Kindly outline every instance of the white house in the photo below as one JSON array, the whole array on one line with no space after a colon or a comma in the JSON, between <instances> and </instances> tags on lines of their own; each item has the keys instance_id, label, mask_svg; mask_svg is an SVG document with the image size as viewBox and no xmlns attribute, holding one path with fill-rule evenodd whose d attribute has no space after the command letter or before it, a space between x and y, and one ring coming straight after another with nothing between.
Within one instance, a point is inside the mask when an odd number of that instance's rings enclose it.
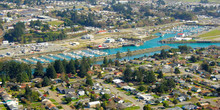
<instances>
[{"instance_id":1,"label":"white house","mask_svg":"<svg viewBox=\"0 0 220 110\"><path fill-rule=\"evenodd\" d=\"M124 82L123 80L119 79L115 79L114 78L113 83L118 84Z\"/></svg>"},{"instance_id":2,"label":"white house","mask_svg":"<svg viewBox=\"0 0 220 110\"><path fill-rule=\"evenodd\" d=\"M142 100L148 101L154 98L154 97L149 94L137 94L137 97L140 99L144 99Z\"/></svg>"},{"instance_id":3,"label":"white house","mask_svg":"<svg viewBox=\"0 0 220 110\"><path fill-rule=\"evenodd\" d=\"M115 42L115 39L110 38L106 40L105 43L111 43Z\"/></svg>"},{"instance_id":4,"label":"white house","mask_svg":"<svg viewBox=\"0 0 220 110\"><path fill-rule=\"evenodd\" d=\"M101 102L99 101L92 101L94 102L89 102L88 105L89 108L95 108L96 106L101 104Z\"/></svg>"},{"instance_id":5,"label":"white house","mask_svg":"<svg viewBox=\"0 0 220 110\"><path fill-rule=\"evenodd\" d=\"M81 39L94 39L94 36L89 34L82 36Z\"/></svg>"}]
</instances>

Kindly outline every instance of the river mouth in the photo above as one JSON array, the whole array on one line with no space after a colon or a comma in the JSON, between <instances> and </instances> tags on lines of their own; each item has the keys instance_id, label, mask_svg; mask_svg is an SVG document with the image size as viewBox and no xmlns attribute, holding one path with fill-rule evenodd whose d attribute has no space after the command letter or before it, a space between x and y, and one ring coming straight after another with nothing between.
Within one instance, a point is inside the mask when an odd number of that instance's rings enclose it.
<instances>
[{"instance_id":1,"label":"river mouth","mask_svg":"<svg viewBox=\"0 0 220 110\"><path fill-rule=\"evenodd\" d=\"M130 46L115 48L110 49L98 50L100 53L104 53L103 55L99 55L95 53L90 53L86 50L80 50L78 51L82 51L83 54L73 53L73 52L62 54L47 55L41 56L37 58L32 58L20 59L21 62L24 62L32 64L36 64L37 61L39 61L42 63L48 63L53 62L53 61L58 59L63 60L63 59L70 60L71 58L73 59L80 58L83 56L87 55L87 57L98 57L108 55L113 55L117 53L117 52L124 53L122 52L127 52L128 48L131 51L144 50L142 49L154 48L164 46L168 46L172 48L176 48L181 45L185 45L189 46L193 48L200 47L207 47L213 45L220 46L220 43L191 43L183 44L179 43L171 44L165 44L158 42L160 41L164 39L165 39L177 36L178 33L192 34L192 33L196 34L207 28L208 27L202 26L190 26L185 25L174 28L168 32L162 35L164 36L156 38L144 42L143 45L137 46ZM134 55L128 58L129 57L124 57L121 59L132 59L141 57L146 56L152 55L155 53L161 52L159 51L152 51L149 53L144 53L136 55ZM157 33L154 35L161 36L161 34L159 33ZM96 63L100 64L100 61ZM71 56L74 55L75 57ZM73 55L70 55L71 54Z\"/></svg>"}]
</instances>

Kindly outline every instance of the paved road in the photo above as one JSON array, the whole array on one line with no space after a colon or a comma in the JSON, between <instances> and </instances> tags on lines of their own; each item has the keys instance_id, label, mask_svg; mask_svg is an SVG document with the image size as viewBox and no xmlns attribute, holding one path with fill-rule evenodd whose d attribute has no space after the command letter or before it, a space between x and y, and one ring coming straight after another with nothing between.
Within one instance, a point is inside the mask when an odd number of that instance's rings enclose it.
<instances>
[{"instance_id":1,"label":"paved road","mask_svg":"<svg viewBox=\"0 0 220 110\"><path fill-rule=\"evenodd\" d=\"M132 97L134 95L130 96L127 96L124 92L120 91L117 89L115 89L117 88L112 86L114 85L102 83L103 82L103 80L101 79L96 79L96 81L101 83L105 87L110 89L111 91L112 92L118 96L122 97L124 100L128 100L132 102L134 104L140 107L141 108L143 108L144 104L140 102L139 102Z\"/></svg>"},{"instance_id":2,"label":"paved road","mask_svg":"<svg viewBox=\"0 0 220 110\"><path fill-rule=\"evenodd\" d=\"M42 89L42 90L50 92L49 93L49 98L53 99L62 106L64 110L72 110L72 109L69 105L63 104L62 100L60 99L63 97L59 96L57 98L57 94L56 91L52 91L48 88L50 87L45 87L40 89Z\"/></svg>"}]
</instances>

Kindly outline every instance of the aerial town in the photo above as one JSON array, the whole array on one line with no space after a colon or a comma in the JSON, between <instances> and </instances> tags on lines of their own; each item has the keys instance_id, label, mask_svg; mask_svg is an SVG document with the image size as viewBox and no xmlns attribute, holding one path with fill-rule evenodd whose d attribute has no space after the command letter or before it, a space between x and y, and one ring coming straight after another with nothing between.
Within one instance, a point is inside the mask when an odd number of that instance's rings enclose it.
<instances>
[{"instance_id":1,"label":"aerial town","mask_svg":"<svg viewBox=\"0 0 220 110\"><path fill-rule=\"evenodd\" d=\"M220 110L220 0L105 0L0 0L0 106L0 110Z\"/></svg>"}]
</instances>

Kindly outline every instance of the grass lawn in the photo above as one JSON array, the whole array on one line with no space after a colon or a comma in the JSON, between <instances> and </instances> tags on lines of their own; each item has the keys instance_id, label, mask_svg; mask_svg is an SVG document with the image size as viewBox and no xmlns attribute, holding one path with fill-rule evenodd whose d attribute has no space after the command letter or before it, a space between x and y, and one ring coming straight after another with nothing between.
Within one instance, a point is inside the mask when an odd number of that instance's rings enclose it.
<instances>
[{"instance_id":1,"label":"grass lawn","mask_svg":"<svg viewBox=\"0 0 220 110\"><path fill-rule=\"evenodd\" d=\"M155 97L153 98L159 98L159 96L155 94L151 96Z\"/></svg>"},{"instance_id":2,"label":"grass lawn","mask_svg":"<svg viewBox=\"0 0 220 110\"><path fill-rule=\"evenodd\" d=\"M60 25L64 23L64 21L59 21L61 20L57 21L51 21L47 23L50 25L54 25L52 26L56 25L56 26Z\"/></svg>"},{"instance_id":3,"label":"grass lawn","mask_svg":"<svg viewBox=\"0 0 220 110\"><path fill-rule=\"evenodd\" d=\"M215 96L204 96L205 99L217 98Z\"/></svg>"},{"instance_id":4,"label":"grass lawn","mask_svg":"<svg viewBox=\"0 0 220 110\"><path fill-rule=\"evenodd\" d=\"M214 39L220 37L220 30L216 29L216 30L211 31L204 34L197 36L205 39Z\"/></svg>"},{"instance_id":5,"label":"grass lawn","mask_svg":"<svg viewBox=\"0 0 220 110\"><path fill-rule=\"evenodd\" d=\"M129 107L122 110L139 110L141 108L138 106L131 106L133 107Z\"/></svg>"}]
</instances>

